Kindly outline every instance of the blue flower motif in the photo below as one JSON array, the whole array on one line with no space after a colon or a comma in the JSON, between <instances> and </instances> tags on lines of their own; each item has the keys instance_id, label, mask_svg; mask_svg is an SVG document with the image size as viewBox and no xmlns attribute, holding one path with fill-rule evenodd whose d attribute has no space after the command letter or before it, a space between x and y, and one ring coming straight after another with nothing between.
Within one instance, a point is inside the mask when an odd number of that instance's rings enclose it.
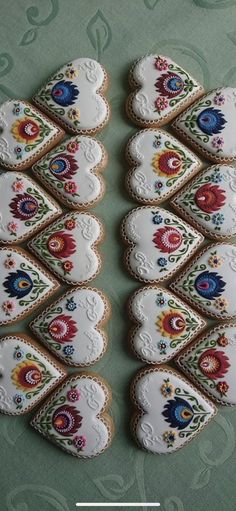
<instances>
[{"instance_id":1,"label":"blue flower motif","mask_svg":"<svg viewBox=\"0 0 236 511\"><path fill-rule=\"evenodd\" d=\"M166 351L168 347L168 342L166 340L162 340L162 339L157 343L157 347L159 350L161 355L162 354L166 354Z\"/></svg>"},{"instance_id":2,"label":"blue flower motif","mask_svg":"<svg viewBox=\"0 0 236 511\"><path fill-rule=\"evenodd\" d=\"M162 293L158 293L156 299L156 305L159 307L164 307L166 305L167 301L167 300L163 295Z\"/></svg>"},{"instance_id":3,"label":"blue flower motif","mask_svg":"<svg viewBox=\"0 0 236 511\"><path fill-rule=\"evenodd\" d=\"M183 429L190 424L193 418L194 414L193 408L191 406L187 401L179 397L175 397L174 399L169 400L165 406L164 405L164 410L162 414L165 418L165 420L170 426L179 430Z\"/></svg>"},{"instance_id":4,"label":"blue flower motif","mask_svg":"<svg viewBox=\"0 0 236 511\"><path fill-rule=\"evenodd\" d=\"M74 104L79 94L79 90L71 81L67 81L63 80L58 82L53 86L53 87L51 91L51 95L54 102L60 105L65 107Z\"/></svg>"},{"instance_id":5,"label":"blue flower motif","mask_svg":"<svg viewBox=\"0 0 236 511\"><path fill-rule=\"evenodd\" d=\"M68 345L64 347L63 350L63 351L66 356L71 356L74 352L74 347L72 345Z\"/></svg>"},{"instance_id":6,"label":"blue flower motif","mask_svg":"<svg viewBox=\"0 0 236 511\"><path fill-rule=\"evenodd\" d=\"M167 259L163 257L159 257L161 258L158 258L157 263L159 266L163 267L167 265Z\"/></svg>"},{"instance_id":7,"label":"blue flower motif","mask_svg":"<svg viewBox=\"0 0 236 511\"><path fill-rule=\"evenodd\" d=\"M152 218L152 220L154 224L158 224L162 223L163 219L161 215L159 214L154 214Z\"/></svg>"},{"instance_id":8,"label":"blue flower motif","mask_svg":"<svg viewBox=\"0 0 236 511\"><path fill-rule=\"evenodd\" d=\"M30 277L27 273L21 270L17 270L16 272L12 272L8 275L3 284L4 287L8 293L9 296L19 298L19 299L24 297L30 293L33 287L33 282Z\"/></svg>"},{"instance_id":9,"label":"blue flower motif","mask_svg":"<svg viewBox=\"0 0 236 511\"><path fill-rule=\"evenodd\" d=\"M224 215L221 213L217 213L212 216L212 223L217 226L221 225L222 223L223 225L224 219Z\"/></svg>"},{"instance_id":10,"label":"blue flower motif","mask_svg":"<svg viewBox=\"0 0 236 511\"><path fill-rule=\"evenodd\" d=\"M13 401L17 406L17 408L22 408L22 405L25 400L25 396L22 394L15 394L13 397Z\"/></svg>"},{"instance_id":11,"label":"blue flower motif","mask_svg":"<svg viewBox=\"0 0 236 511\"><path fill-rule=\"evenodd\" d=\"M215 272L204 271L195 279L194 286L198 294L202 297L211 300L213 300L221 295L224 290L226 284L223 280L222 277Z\"/></svg>"},{"instance_id":12,"label":"blue flower motif","mask_svg":"<svg viewBox=\"0 0 236 511\"><path fill-rule=\"evenodd\" d=\"M211 107L212 108L207 108L200 112L198 116L196 121L198 126L202 132L208 135L218 134L219 133L223 130L224 126L227 122L224 117L223 113L218 109Z\"/></svg>"},{"instance_id":13,"label":"blue flower motif","mask_svg":"<svg viewBox=\"0 0 236 511\"><path fill-rule=\"evenodd\" d=\"M19 103L16 104L15 103L12 111L14 115L19 116L21 114L23 110Z\"/></svg>"},{"instance_id":14,"label":"blue flower motif","mask_svg":"<svg viewBox=\"0 0 236 511\"><path fill-rule=\"evenodd\" d=\"M213 183L218 183L222 181L223 180L223 176L220 174L220 170L219 169L215 169L213 173L214 174L211 174L210 178Z\"/></svg>"},{"instance_id":15,"label":"blue flower motif","mask_svg":"<svg viewBox=\"0 0 236 511\"><path fill-rule=\"evenodd\" d=\"M13 354L13 358L17 360L21 360L24 356L24 352L18 345L15 349L15 350Z\"/></svg>"},{"instance_id":16,"label":"blue flower motif","mask_svg":"<svg viewBox=\"0 0 236 511\"><path fill-rule=\"evenodd\" d=\"M155 181L154 186L155 193L161 194L160 193L165 189L165 185L163 181L159 180L157 181Z\"/></svg>"},{"instance_id":17,"label":"blue flower motif","mask_svg":"<svg viewBox=\"0 0 236 511\"><path fill-rule=\"evenodd\" d=\"M153 147L157 149L160 147L161 143L161 136L155 136L155 140L153 142Z\"/></svg>"},{"instance_id":18,"label":"blue flower motif","mask_svg":"<svg viewBox=\"0 0 236 511\"><path fill-rule=\"evenodd\" d=\"M77 305L74 300L72 296L69 300L68 298L67 301L66 306L65 306L68 311L74 311L77 307Z\"/></svg>"}]
</instances>

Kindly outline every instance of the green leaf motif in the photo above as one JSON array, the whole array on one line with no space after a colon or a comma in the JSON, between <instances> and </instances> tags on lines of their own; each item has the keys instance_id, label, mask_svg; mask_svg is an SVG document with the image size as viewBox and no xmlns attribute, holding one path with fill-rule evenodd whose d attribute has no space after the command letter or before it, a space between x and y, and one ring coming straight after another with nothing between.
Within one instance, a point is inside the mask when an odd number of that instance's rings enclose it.
<instances>
[{"instance_id":1,"label":"green leaf motif","mask_svg":"<svg viewBox=\"0 0 236 511\"><path fill-rule=\"evenodd\" d=\"M41 504L41 509L56 511L70 511L69 507L66 500L64 496L54 489L44 485L34 484L27 484L18 486L7 495L6 502L7 506L6 511L29 511L29 509L35 509L35 503Z\"/></svg>"},{"instance_id":2,"label":"green leaf motif","mask_svg":"<svg viewBox=\"0 0 236 511\"><path fill-rule=\"evenodd\" d=\"M29 45L36 40L38 33L37 27L33 29L28 29L30 30L26 31L21 40L19 44L19 46L25 46Z\"/></svg>"},{"instance_id":3,"label":"green leaf motif","mask_svg":"<svg viewBox=\"0 0 236 511\"><path fill-rule=\"evenodd\" d=\"M153 10L156 6L159 1L160 0L144 0L144 4L149 10Z\"/></svg>"},{"instance_id":4,"label":"green leaf motif","mask_svg":"<svg viewBox=\"0 0 236 511\"><path fill-rule=\"evenodd\" d=\"M180 498L179 498L175 496L171 496L171 497L166 498L164 502L164 511L184 511L184 508L183 503Z\"/></svg>"},{"instance_id":5,"label":"green leaf motif","mask_svg":"<svg viewBox=\"0 0 236 511\"><path fill-rule=\"evenodd\" d=\"M211 468L209 467L203 467L205 468L201 469L195 473L191 486L191 488L196 490L204 487L208 485L211 475Z\"/></svg>"},{"instance_id":6,"label":"green leaf motif","mask_svg":"<svg viewBox=\"0 0 236 511\"><path fill-rule=\"evenodd\" d=\"M51 6L51 13L44 19L40 21L35 20L39 15L39 11L38 7L34 6L31 6L31 7L27 9L26 14L28 20L30 24L36 26L36 27L49 25L48 24L57 16L59 9L59 0L50 0Z\"/></svg>"},{"instance_id":7,"label":"green leaf motif","mask_svg":"<svg viewBox=\"0 0 236 511\"><path fill-rule=\"evenodd\" d=\"M118 474L110 474L105 476L99 477L93 480L93 481L99 490L102 496L109 500L114 501L124 496L127 492L133 485L136 477L132 477L128 483L125 483L124 478Z\"/></svg>"},{"instance_id":8,"label":"green leaf motif","mask_svg":"<svg viewBox=\"0 0 236 511\"><path fill-rule=\"evenodd\" d=\"M99 9L95 15L91 18L87 26L87 34L90 41L94 49L97 50L98 62L100 59L101 55L108 47L111 41L112 35L111 29L106 19L103 14Z\"/></svg>"}]
</instances>

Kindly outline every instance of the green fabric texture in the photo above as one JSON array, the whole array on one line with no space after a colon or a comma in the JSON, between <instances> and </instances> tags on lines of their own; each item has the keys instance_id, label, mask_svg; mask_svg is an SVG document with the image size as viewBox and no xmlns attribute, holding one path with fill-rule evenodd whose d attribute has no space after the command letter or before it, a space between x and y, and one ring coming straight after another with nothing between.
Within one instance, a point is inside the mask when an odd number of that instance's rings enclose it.
<instances>
[{"instance_id":1,"label":"green fabric texture","mask_svg":"<svg viewBox=\"0 0 236 511\"><path fill-rule=\"evenodd\" d=\"M113 314L108 326L109 350L102 360L92 369L107 379L113 390L112 414L116 424L116 434L112 446L98 458L91 460L79 460L65 453L44 439L29 426L31 414L19 417L0 416L1 465L2 471L0 486L1 500L0 508L4 511L69 511L76 509L75 502L128 502L160 502L162 511L234 511L236 495L234 479L236 470L235 441L236 412L234 408L220 408L216 419L189 445L171 456L154 456L139 449L133 441L128 427L131 408L128 392L132 377L142 365L129 351L127 336L129 326L125 309L127 298L139 286L128 274L122 264L123 247L119 235L119 226L122 218L135 204L125 192L124 181L127 165L124 159L124 148L128 138L137 131L125 114L125 100L129 92L127 76L132 61L147 53L156 52L168 55L185 68L208 89L221 85L236 85L235 47L236 43L235 19L236 15L236 0L19 0L0 0L1 27L0 36L0 102L10 98L30 98L44 80L61 65L77 57L86 56L99 60L110 74L110 86L108 94L112 109L112 116L109 124L98 137L104 143L109 155L109 163L104 175L107 182L106 198L94 209L106 225L106 239L101 248L104 258L103 271L93 284L105 291L112 302ZM13 327L2 328L0 333L28 330L27 320Z\"/></svg>"}]
</instances>

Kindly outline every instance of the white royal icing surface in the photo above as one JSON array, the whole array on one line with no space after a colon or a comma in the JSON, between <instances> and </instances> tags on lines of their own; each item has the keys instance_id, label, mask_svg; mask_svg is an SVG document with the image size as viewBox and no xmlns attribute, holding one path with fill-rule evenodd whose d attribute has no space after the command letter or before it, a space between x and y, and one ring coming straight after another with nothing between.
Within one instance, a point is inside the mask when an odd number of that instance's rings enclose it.
<instances>
[{"instance_id":1,"label":"white royal icing surface","mask_svg":"<svg viewBox=\"0 0 236 511\"><path fill-rule=\"evenodd\" d=\"M185 102L193 101L196 94L203 90L201 86L182 68L179 66L170 58L157 55L147 55L139 60L134 66L132 70L132 76L134 80L141 88L134 94L132 101L132 109L135 115L144 121L154 122L161 121L172 114L176 109L176 115L183 107ZM164 78L170 73L178 74L183 81L191 81L191 86L182 96L181 91L177 96L167 94L162 85L158 90L155 85L159 79L161 81L163 76ZM164 98L166 101L166 106L162 111L157 111L155 103L158 98ZM164 60L167 64L167 68L163 70L158 69L155 64L158 58Z\"/></svg>"},{"instance_id":2,"label":"white royal icing surface","mask_svg":"<svg viewBox=\"0 0 236 511\"><path fill-rule=\"evenodd\" d=\"M17 334L11 334L0 339L0 373L1 377L0 386L0 411L4 413L16 415L24 413L36 405L49 390L59 383L65 374L56 363L45 356L40 350Z\"/></svg>"},{"instance_id":3,"label":"white royal icing surface","mask_svg":"<svg viewBox=\"0 0 236 511\"><path fill-rule=\"evenodd\" d=\"M52 281L48 273L41 267L35 265L30 259L27 254L23 254L17 251L17 249L7 247L5 248L0 248L0 325L7 324L28 313L32 308L34 308L52 292L57 287L55 281Z\"/></svg>"},{"instance_id":4,"label":"white royal icing surface","mask_svg":"<svg viewBox=\"0 0 236 511\"><path fill-rule=\"evenodd\" d=\"M30 159L54 138L59 132L59 130L53 122L53 124L42 116L41 112L33 106L20 100L9 100L0 105L0 161L9 166L18 166ZM37 138L32 135L32 130L38 131L38 128L43 125L44 127L44 131L41 137L41 143L39 134L38 133ZM21 126L24 126L28 134L28 138L22 136L23 131ZM22 124L23 120L27 120L28 125Z\"/></svg>"},{"instance_id":5,"label":"white royal icing surface","mask_svg":"<svg viewBox=\"0 0 236 511\"><path fill-rule=\"evenodd\" d=\"M33 173L63 201L68 203L72 206L86 206L99 199L104 186L101 180L94 171L101 164L104 157L104 149L100 142L91 137L83 136L78 136L66 140L64 144L59 145L39 161L33 167ZM72 194L67 192L65 188L67 183L72 181L75 185L77 190ZM60 169L60 165L65 166L65 173L57 173L52 170L53 165ZM75 151L68 150L72 144L76 144L79 148ZM62 160L59 157L63 155ZM66 169L69 169L67 174Z\"/></svg>"},{"instance_id":6,"label":"white royal icing surface","mask_svg":"<svg viewBox=\"0 0 236 511\"><path fill-rule=\"evenodd\" d=\"M178 192L173 202L179 210L183 212L198 226L207 231L211 237L219 238L220 237L229 237L236 234L236 171L235 167L224 165L217 165L205 170L195 180Z\"/></svg>"},{"instance_id":7,"label":"white royal icing surface","mask_svg":"<svg viewBox=\"0 0 236 511\"><path fill-rule=\"evenodd\" d=\"M63 280L72 284L83 283L92 280L100 270L101 262L98 252L95 246L100 240L103 234L103 230L102 225L98 219L89 213L72 212L65 215L42 231L29 242L29 248L59 277ZM73 220L74 225L73 229L68 229L65 222ZM48 247L50 247L51 253Z\"/></svg>"},{"instance_id":8,"label":"white royal icing surface","mask_svg":"<svg viewBox=\"0 0 236 511\"><path fill-rule=\"evenodd\" d=\"M97 456L106 448L110 440L111 433L103 419L99 416L107 402L108 396L108 390L95 376L82 374L80 376L72 378L62 385L45 406L41 408L33 419L31 423L39 432L51 440L71 454L84 458ZM80 425L75 426L71 432L68 426L68 433L62 434L54 427L53 415L60 406L64 409L69 406L74 407L73 414L81 417ZM82 449L77 449L73 440L81 436L85 444ZM77 393L78 399L72 401L68 399L68 392L72 389ZM45 419L47 423L45 428Z\"/></svg>"},{"instance_id":9,"label":"white royal icing surface","mask_svg":"<svg viewBox=\"0 0 236 511\"><path fill-rule=\"evenodd\" d=\"M131 190L132 194L143 202L148 201L159 203L168 197L196 172L200 165L199 159L190 151L176 139L166 132L156 129L150 129L138 132L128 143L127 149L128 155L136 164L130 171L128 178L128 184Z\"/></svg>"},{"instance_id":10,"label":"white royal icing surface","mask_svg":"<svg viewBox=\"0 0 236 511\"><path fill-rule=\"evenodd\" d=\"M202 98L177 118L174 124L176 129L180 129L183 134L196 143L204 150L218 159L235 159L236 155L236 147L235 134L236 124L235 120L236 110L236 89L231 87L222 87L211 92ZM209 109L214 109L213 116L211 122L207 112L208 120L201 117L199 126L199 115L203 116L203 111ZM217 145L217 139L219 139L219 145ZM200 128L204 127L204 131ZM220 100L221 96L224 99Z\"/></svg>"},{"instance_id":11,"label":"white royal icing surface","mask_svg":"<svg viewBox=\"0 0 236 511\"><path fill-rule=\"evenodd\" d=\"M44 193L43 189L22 173L12 172L5 172L0 175L0 241L5 242L9 244L18 242L29 237L34 230L38 230L51 219L59 215L62 211L50 197ZM16 231L11 231L11 222L15 223ZM25 214L24 204L30 202Z\"/></svg>"},{"instance_id":12,"label":"white royal icing surface","mask_svg":"<svg viewBox=\"0 0 236 511\"><path fill-rule=\"evenodd\" d=\"M143 414L138 419L134 427L134 433L140 445L147 450L155 454L164 454L173 452L184 446L188 442L199 432L203 429L210 419L216 414L216 408L188 383L171 370L160 368L152 369L141 377L135 384L134 397L136 402ZM183 399L186 405L184 407L192 417L191 422L186 421L186 426L178 428L179 421L171 425L167 417L163 415L169 402L174 401L176 397ZM169 395L165 396L162 390L166 380L170 384L172 391ZM171 445L165 439L168 433L174 435L174 439ZM195 405L197 414L191 412L188 407ZM202 417L202 422L198 419L196 424L193 423L194 417L199 418ZM192 425L193 430L189 429Z\"/></svg>"},{"instance_id":13,"label":"white royal icing surface","mask_svg":"<svg viewBox=\"0 0 236 511\"><path fill-rule=\"evenodd\" d=\"M220 403L228 405L235 405L236 401L235 392L236 376L234 363L236 354L236 325L223 324L209 331L206 336L200 338L197 342L190 346L188 350L179 356L178 363L184 371L194 379L194 381L201 385L202 389Z\"/></svg>"},{"instance_id":14,"label":"white royal icing surface","mask_svg":"<svg viewBox=\"0 0 236 511\"><path fill-rule=\"evenodd\" d=\"M200 329L205 326L204 320L184 303L177 298L171 293L165 289L157 286L153 287L144 287L134 294L130 301L131 315L135 321L139 323L131 337L131 342L136 354L144 361L152 364L165 362L171 359L188 343L196 336Z\"/></svg>"},{"instance_id":15,"label":"white royal icing surface","mask_svg":"<svg viewBox=\"0 0 236 511\"><path fill-rule=\"evenodd\" d=\"M50 77L48 83L39 90L34 98L38 104L40 104L53 113L70 127L78 132L84 130L92 130L98 128L107 119L109 112L108 102L100 95L99 90L107 78L102 67L97 61L89 58L79 58L61 67L54 76ZM69 104L58 103L54 101L51 91L55 85L61 81L70 82L78 93L73 94L74 98L73 102L69 101ZM78 118L79 123L76 126L69 114L73 108L79 109ZM68 76L71 68L75 71L73 77Z\"/></svg>"},{"instance_id":16,"label":"white royal icing surface","mask_svg":"<svg viewBox=\"0 0 236 511\"><path fill-rule=\"evenodd\" d=\"M170 284L171 288L192 304L203 310L205 314L216 316L220 319L236 317L236 303L234 298L236 283L236 246L229 243L221 243L212 245L193 261L179 277ZM213 262L215 256L219 262L214 265Z\"/></svg>"},{"instance_id":17,"label":"white royal icing surface","mask_svg":"<svg viewBox=\"0 0 236 511\"><path fill-rule=\"evenodd\" d=\"M132 245L129 249L125 260L128 268L135 277L142 281L158 282L167 278L179 268L190 256L201 242L203 237L175 215L163 209L156 207L148 206L134 209L125 217L122 227L122 233L127 242Z\"/></svg>"},{"instance_id":18,"label":"white royal icing surface","mask_svg":"<svg viewBox=\"0 0 236 511\"><path fill-rule=\"evenodd\" d=\"M65 295L62 299L53 303L38 317L30 324L33 331L38 337L53 353L61 358L66 363L70 365L76 365L89 366L98 360L102 355L106 346L106 339L103 332L98 327L99 323L103 320L106 313L106 304L101 294L94 289L84 288L73 290Z\"/></svg>"}]
</instances>

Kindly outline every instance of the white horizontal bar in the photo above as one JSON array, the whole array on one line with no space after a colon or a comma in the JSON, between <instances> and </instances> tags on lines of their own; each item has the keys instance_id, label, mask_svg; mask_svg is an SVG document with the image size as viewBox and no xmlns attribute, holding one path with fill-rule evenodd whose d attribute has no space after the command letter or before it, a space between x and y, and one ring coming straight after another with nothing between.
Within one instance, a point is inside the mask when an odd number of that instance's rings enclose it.
<instances>
[{"instance_id":1,"label":"white horizontal bar","mask_svg":"<svg viewBox=\"0 0 236 511\"><path fill-rule=\"evenodd\" d=\"M76 503L76 506L81 507L159 507L160 505L160 503L132 503L128 502L114 503L104 503L98 502L100 503Z\"/></svg>"}]
</instances>

